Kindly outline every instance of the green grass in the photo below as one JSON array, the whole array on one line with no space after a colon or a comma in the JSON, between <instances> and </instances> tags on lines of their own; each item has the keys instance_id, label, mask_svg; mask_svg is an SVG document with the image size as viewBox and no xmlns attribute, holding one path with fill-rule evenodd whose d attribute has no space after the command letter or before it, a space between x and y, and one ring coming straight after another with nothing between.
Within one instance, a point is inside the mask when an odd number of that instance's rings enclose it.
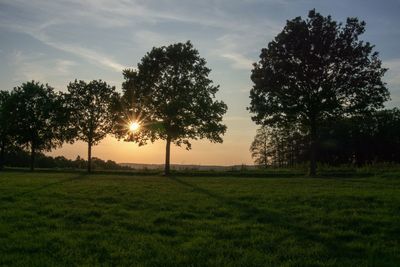
<instances>
[{"instance_id":1,"label":"green grass","mask_svg":"<svg viewBox=\"0 0 400 267\"><path fill-rule=\"evenodd\" d=\"M400 266L400 179L396 175L349 178L296 178L192 177L178 176L174 178L120 174L95 174L44 172L40 173L6 172L0 174L0 266L7 266Z\"/></svg>"}]
</instances>

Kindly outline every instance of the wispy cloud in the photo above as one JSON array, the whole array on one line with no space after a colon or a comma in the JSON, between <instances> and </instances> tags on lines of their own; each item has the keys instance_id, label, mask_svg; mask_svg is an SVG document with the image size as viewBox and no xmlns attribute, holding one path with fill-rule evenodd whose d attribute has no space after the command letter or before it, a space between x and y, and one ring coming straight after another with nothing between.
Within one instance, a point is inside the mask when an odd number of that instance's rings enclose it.
<instances>
[{"instance_id":1,"label":"wispy cloud","mask_svg":"<svg viewBox=\"0 0 400 267\"><path fill-rule=\"evenodd\" d=\"M57 84L55 77L69 77L72 72L72 68L78 64L70 60L60 59L49 59L43 54L39 53L31 54L27 55L21 51L16 50L8 56L8 59L15 70L15 74L12 78L14 82L19 83L23 82L27 80L36 80L45 83L49 82L54 86L60 88L64 85L60 84Z\"/></svg>"},{"instance_id":2,"label":"wispy cloud","mask_svg":"<svg viewBox=\"0 0 400 267\"><path fill-rule=\"evenodd\" d=\"M71 23L78 23L84 21L90 21L95 25L99 27L121 27L130 25L137 22L153 23L162 22L167 20L190 23L212 27L240 30L248 30L250 25L243 20L251 21L255 18L249 17L238 20L236 16L233 16L223 11L227 5L234 6L242 2L224 1L178 1L174 0L164 1L115 0L63 0L55 1L39 0L33 1L15 0L6 4L20 10L30 10L32 14L37 14L36 21L42 20L56 19L60 22ZM264 17L263 25L268 28L272 28L277 26L275 22ZM273 2L282 3L278 0Z\"/></svg>"},{"instance_id":3,"label":"wispy cloud","mask_svg":"<svg viewBox=\"0 0 400 267\"><path fill-rule=\"evenodd\" d=\"M139 30L134 33L133 39L132 41L136 44L140 46L141 48L148 49L154 46L155 47L166 45L167 45L173 42L175 38L172 36L167 36L160 33L148 30Z\"/></svg>"},{"instance_id":4,"label":"wispy cloud","mask_svg":"<svg viewBox=\"0 0 400 267\"><path fill-rule=\"evenodd\" d=\"M220 30L224 35L217 41L223 48L215 54L222 58L231 60L233 69L250 69L252 61L245 56L249 46L259 41L261 37L260 33L265 34L274 33L282 26L267 17L259 18L248 16L242 16L226 11L227 6L240 8L241 1L235 2L225 0L213 1L188 1L183 2L174 0L164 1L116 0L67 0L53 1L39 0L33 1L16 0L2 5L28 13L28 19L15 21L11 17L3 16L7 20L0 20L0 25L18 29L52 47L78 56L94 64L99 64L118 72L125 67L112 57L98 51L92 47L84 46L80 43L67 42L51 36L52 27L67 24L89 25L98 28L125 28L127 33L132 32L138 41L150 47L154 45L161 44L171 40L171 36L145 29L148 27L170 21L180 22ZM274 3L285 4L284 0L268 0ZM236 41L235 47L225 45L231 41ZM261 2L253 0L249 3Z\"/></svg>"},{"instance_id":5,"label":"wispy cloud","mask_svg":"<svg viewBox=\"0 0 400 267\"><path fill-rule=\"evenodd\" d=\"M396 59L387 60L383 62L383 66L389 69L388 70L386 77L386 80L389 85L390 86L397 87L396 89L400 90L400 58L394 58Z\"/></svg>"},{"instance_id":6,"label":"wispy cloud","mask_svg":"<svg viewBox=\"0 0 400 267\"><path fill-rule=\"evenodd\" d=\"M121 72L126 67L119 63L115 61L115 60L108 56L90 49L84 48L78 45L72 44L66 44L53 41L46 38L39 39L46 44L54 48L73 54L89 61L95 64L97 63L108 68L117 72Z\"/></svg>"},{"instance_id":7,"label":"wispy cloud","mask_svg":"<svg viewBox=\"0 0 400 267\"><path fill-rule=\"evenodd\" d=\"M78 44L67 43L59 41L54 40L46 34L46 26L40 25L37 27L21 25L7 25L9 29L26 34L48 46L72 54L88 61L94 64L99 64L112 70L118 72L122 72L120 71L127 67L119 63L109 56L95 51L92 49L85 48Z\"/></svg>"},{"instance_id":8,"label":"wispy cloud","mask_svg":"<svg viewBox=\"0 0 400 267\"><path fill-rule=\"evenodd\" d=\"M55 68L59 74L64 75L70 75L71 73L71 68L77 65L76 63L70 60L66 60L60 59L56 61L56 66Z\"/></svg>"},{"instance_id":9,"label":"wispy cloud","mask_svg":"<svg viewBox=\"0 0 400 267\"><path fill-rule=\"evenodd\" d=\"M249 59L242 55L237 53L228 53L220 55L222 56L222 57L230 60L233 62L232 67L236 69L240 69L247 70L251 69L252 65L253 62Z\"/></svg>"}]
</instances>

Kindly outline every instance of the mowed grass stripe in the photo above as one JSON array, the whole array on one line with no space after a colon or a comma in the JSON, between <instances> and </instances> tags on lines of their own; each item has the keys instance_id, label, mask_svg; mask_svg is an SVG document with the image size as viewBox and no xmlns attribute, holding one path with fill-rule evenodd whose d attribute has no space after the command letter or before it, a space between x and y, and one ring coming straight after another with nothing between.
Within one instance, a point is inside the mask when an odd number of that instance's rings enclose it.
<instances>
[{"instance_id":1,"label":"mowed grass stripe","mask_svg":"<svg viewBox=\"0 0 400 267\"><path fill-rule=\"evenodd\" d=\"M27 173L8 172L0 174L0 265L21 266L227 266L400 266L400 180L395 178L370 177L366 178L293 178L173 177L118 175L71 173Z\"/></svg>"}]
</instances>

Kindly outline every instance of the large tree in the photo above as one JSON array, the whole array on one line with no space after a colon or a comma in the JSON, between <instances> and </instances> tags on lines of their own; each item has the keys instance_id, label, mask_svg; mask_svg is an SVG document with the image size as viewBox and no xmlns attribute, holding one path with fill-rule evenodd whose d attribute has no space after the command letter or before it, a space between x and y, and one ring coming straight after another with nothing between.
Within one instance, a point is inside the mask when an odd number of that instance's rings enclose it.
<instances>
[{"instance_id":1,"label":"large tree","mask_svg":"<svg viewBox=\"0 0 400 267\"><path fill-rule=\"evenodd\" d=\"M299 122L308 129L310 144L310 175L316 175L317 147L319 124L329 117L369 112L382 107L384 102L390 97L382 78L386 71L382 66L377 52L373 51L374 46L369 43L359 40L359 36L365 32L365 23L360 21L356 18L348 18L345 24L338 23L329 16L325 17L311 9L306 20L299 17L287 22L284 28L267 47L262 49L259 62L255 63L252 72L251 79L254 85L250 93L251 103L249 110L255 115L251 118L258 124L267 125L284 122Z\"/></svg>"},{"instance_id":2,"label":"large tree","mask_svg":"<svg viewBox=\"0 0 400 267\"><path fill-rule=\"evenodd\" d=\"M228 107L221 101L214 100L219 86L215 86L209 77L210 69L206 67L206 62L189 41L185 43L180 43L154 48L144 56L138 65L137 71L129 70L124 70L123 97L123 113L122 123L118 130L117 136L126 140L136 142L140 145L144 145L149 141L153 142L158 139L166 140L165 175L170 174L170 150L171 142L178 146L185 145L187 150L191 149L190 139L201 139L205 138L213 142L222 143L222 136L226 132L226 127L222 122L222 118ZM126 124L138 120L141 124L140 130L127 132Z\"/></svg>"},{"instance_id":3,"label":"large tree","mask_svg":"<svg viewBox=\"0 0 400 267\"><path fill-rule=\"evenodd\" d=\"M30 170L34 170L35 153L43 151L49 151L62 145L64 141L63 129L62 125L66 122L61 101L59 95L55 93L53 88L48 85L44 85L34 81L24 83L20 86L15 88L12 92L9 101L9 107L12 112L9 122L14 130L14 136L17 143L31 151Z\"/></svg>"},{"instance_id":4,"label":"large tree","mask_svg":"<svg viewBox=\"0 0 400 267\"><path fill-rule=\"evenodd\" d=\"M118 96L113 87L101 80L94 80L88 83L82 80L78 81L76 80L67 86L68 93L64 95L66 106L67 104L71 124L75 129L75 139L83 141L88 144L88 162L87 169L89 173L91 171L92 147L96 145L110 133L112 129L114 120L113 106Z\"/></svg>"}]
</instances>

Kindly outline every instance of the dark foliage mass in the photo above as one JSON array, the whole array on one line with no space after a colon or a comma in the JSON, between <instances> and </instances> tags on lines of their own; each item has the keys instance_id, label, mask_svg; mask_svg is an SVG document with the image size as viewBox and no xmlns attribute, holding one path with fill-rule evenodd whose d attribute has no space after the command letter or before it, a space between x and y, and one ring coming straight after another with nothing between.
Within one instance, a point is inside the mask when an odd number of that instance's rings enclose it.
<instances>
[{"instance_id":1,"label":"dark foliage mass","mask_svg":"<svg viewBox=\"0 0 400 267\"><path fill-rule=\"evenodd\" d=\"M327 121L320 126L320 130L318 134L319 146L317 157L319 162L331 165L336 165L349 164L357 166L380 163L400 163L400 110L396 108L392 109L377 111L367 115L360 115ZM257 164L270 166L285 167L308 162L310 152L308 144L307 131L299 126L293 124L274 128L268 127L263 127L259 129L251 148L252 154Z\"/></svg>"},{"instance_id":2,"label":"dark foliage mass","mask_svg":"<svg viewBox=\"0 0 400 267\"><path fill-rule=\"evenodd\" d=\"M302 129L300 125L288 124L287 125L283 125L271 127L263 126L258 129L250 148L250 151L256 164L265 167L291 167L306 162L308 159L308 140L306 132Z\"/></svg>"},{"instance_id":3,"label":"dark foliage mass","mask_svg":"<svg viewBox=\"0 0 400 267\"><path fill-rule=\"evenodd\" d=\"M338 23L329 16L325 17L311 9L307 19L298 18L288 21L284 28L267 47L262 49L259 62L255 64L251 77L254 85L250 93L251 103L249 110L255 115L251 118L258 124L273 126L278 124L299 123L306 129L310 144L309 154L310 166L310 175L316 175L316 157L319 132L324 121L329 119L360 114L366 114L383 107L383 103L389 98L389 93L382 79L386 69L381 67L381 61L370 43L359 40L359 36L365 32L365 23L360 21L356 18L348 18L345 24Z\"/></svg>"},{"instance_id":4,"label":"dark foliage mass","mask_svg":"<svg viewBox=\"0 0 400 267\"><path fill-rule=\"evenodd\" d=\"M61 146L66 139L63 129L68 123L68 119L63 111L63 105L59 94L55 93L53 88L48 85L44 85L37 82L34 81L25 83L20 86L15 88L8 97L8 99L2 106L2 110L5 114L4 129L5 142L7 142L7 136L12 138L15 143L25 148L30 150L31 154L30 169L34 170L34 165L35 153L43 151L49 151L57 147Z\"/></svg>"},{"instance_id":5,"label":"dark foliage mass","mask_svg":"<svg viewBox=\"0 0 400 267\"><path fill-rule=\"evenodd\" d=\"M88 83L82 80L78 81L76 80L67 86L68 93L64 95L66 106L66 111L68 112L70 124L75 132L74 135L74 139L83 141L88 144L88 163L87 168L89 173L91 170L92 147L96 145L110 133L112 132L114 114L112 108L113 104L117 101L118 96L114 87L109 86L106 82L99 80L94 80Z\"/></svg>"},{"instance_id":6,"label":"dark foliage mass","mask_svg":"<svg viewBox=\"0 0 400 267\"><path fill-rule=\"evenodd\" d=\"M35 160L35 166L38 168L55 168L65 170L84 170L87 166L87 161L79 156L74 160L67 159L63 156L57 156L55 157L47 156L40 152L37 152ZM9 167L20 168L28 166L30 163L30 154L26 151L17 147L16 147L5 152L5 165ZM92 159L92 169L97 170L131 170L131 167L122 166L115 162L111 160L107 160L107 161L94 157Z\"/></svg>"},{"instance_id":7,"label":"dark foliage mass","mask_svg":"<svg viewBox=\"0 0 400 267\"><path fill-rule=\"evenodd\" d=\"M222 122L222 118L228 108L222 101L214 100L219 87L214 85L208 76L211 70L207 68L205 59L200 57L199 53L189 41L166 46L155 47L143 57L136 70L124 70L124 78L121 111L121 127L117 131L117 136L126 140L136 142L140 145L144 145L149 141L153 142L158 139L166 140L166 150L165 173L169 174L170 164L170 148L171 142L178 146L185 145L187 149L191 148L190 140L207 139L213 142L222 143L222 136L226 130L226 126ZM128 133L125 125L130 121L138 120L143 124L140 131Z\"/></svg>"}]
</instances>

